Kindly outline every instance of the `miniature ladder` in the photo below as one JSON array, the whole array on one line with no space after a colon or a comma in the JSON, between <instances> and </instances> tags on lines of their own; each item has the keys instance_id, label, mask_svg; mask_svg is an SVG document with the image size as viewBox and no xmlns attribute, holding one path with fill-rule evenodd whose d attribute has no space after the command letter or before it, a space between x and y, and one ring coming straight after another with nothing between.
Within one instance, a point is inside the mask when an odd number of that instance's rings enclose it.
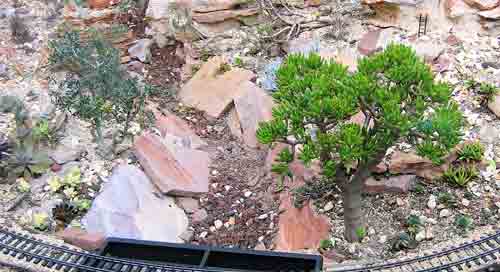
<instances>
[{"instance_id":1,"label":"miniature ladder","mask_svg":"<svg viewBox=\"0 0 500 272\"><path fill-rule=\"evenodd\" d=\"M420 14L419 17L418 35L418 37L420 37L424 35L426 35L427 30L428 16L427 14L424 15Z\"/></svg>"}]
</instances>

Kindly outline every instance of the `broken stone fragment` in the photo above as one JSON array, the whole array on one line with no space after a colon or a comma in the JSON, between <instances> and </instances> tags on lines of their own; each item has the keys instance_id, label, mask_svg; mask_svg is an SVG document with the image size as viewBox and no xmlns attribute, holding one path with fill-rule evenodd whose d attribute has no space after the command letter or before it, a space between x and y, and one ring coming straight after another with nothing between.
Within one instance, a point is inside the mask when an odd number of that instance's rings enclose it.
<instances>
[{"instance_id":1,"label":"broken stone fragment","mask_svg":"<svg viewBox=\"0 0 500 272\"><path fill-rule=\"evenodd\" d=\"M137 167L130 165L121 165L116 168L109 180L104 186L102 191L95 199L90 210L82 220L83 225L88 232L101 233L107 237L111 237L146 240L169 242L182 242L181 235L188 229L188 219L183 210L176 206L174 198L165 196L159 197L155 193L155 188L146 175Z\"/></svg>"},{"instance_id":2,"label":"broken stone fragment","mask_svg":"<svg viewBox=\"0 0 500 272\"><path fill-rule=\"evenodd\" d=\"M208 183L210 158L207 152L170 144L164 144L159 136L149 133L145 133L136 140L134 146L134 153L147 174L162 193L178 196L196 196L200 194L208 192Z\"/></svg>"},{"instance_id":3,"label":"broken stone fragment","mask_svg":"<svg viewBox=\"0 0 500 272\"><path fill-rule=\"evenodd\" d=\"M133 58L135 58L144 63L149 63L151 59L151 54L150 49L153 43L153 41L149 39L140 39L135 42L128 50L129 55Z\"/></svg>"},{"instance_id":4,"label":"broken stone fragment","mask_svg":"<svg viewBox=\"0 0 500 272\"><path fill-rule=\"evenodd\" d=\"M208 60L185 86L181 90L179 94L180 100L185 104L206 112L210 116L217 118L228 109L233 100L243 94L244 89L240 88L240 84L250 81L255 78L255 73L241 68L229 67L226 61L221 57L215 57Z\"/></svg>"},{"instance_id":5,"label":"broken stone fragment","mask_svg":"<svg viewBox=\"0 0 500 272\"><path fill-rule=\"evenodd\" d=\"M270 95L250 81L246 81L239 85L242 95L234 99L234 121L231 126L231 130L235 132L236 136L241 136L244 142L249 146L254 148L259 146L256 134L260 122L268 121L272 119L272 111L274 103Z\"/></svg>"}]
</instances>

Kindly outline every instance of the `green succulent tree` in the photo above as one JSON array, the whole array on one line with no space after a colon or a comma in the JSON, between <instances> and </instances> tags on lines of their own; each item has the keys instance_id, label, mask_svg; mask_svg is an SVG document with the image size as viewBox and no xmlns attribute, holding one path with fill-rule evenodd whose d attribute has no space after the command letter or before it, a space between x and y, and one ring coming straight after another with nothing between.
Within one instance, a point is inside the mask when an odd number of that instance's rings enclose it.
<instances>
[{"instance_id":1,"label":"green succulent tree","mask_svg":"<svg viewBox=\"0 0 500 272\"><path fill-rule=\"evenodd\" d=\"M438 165L444 156L460 141L463 119L456 104L450 101L451 91L447 84L434 81L434 77L428 66L418 57L412 49L402 45L391 44L382 52L360 60L356 74L349 74L346 67L338 63L326 61L317 55L290 55L277 72L278 90L272 95L276 103L271 121L261 123L257 133L258 140L264 144L285 143L289 146L282 150L273 171L283 175L289 175L288 163L297 157L307 165L318 159L322 168L322 177L341 186L343 193L345 236L349 241L359 240L355 230L362 228L362 191L366 178L370 176L372 170L384 157L388 148L403 139L414 145L419 155L429 158ZM362 124L350 121L352 116L360 111L366 116Z\"/></svg>"}]
</instances>

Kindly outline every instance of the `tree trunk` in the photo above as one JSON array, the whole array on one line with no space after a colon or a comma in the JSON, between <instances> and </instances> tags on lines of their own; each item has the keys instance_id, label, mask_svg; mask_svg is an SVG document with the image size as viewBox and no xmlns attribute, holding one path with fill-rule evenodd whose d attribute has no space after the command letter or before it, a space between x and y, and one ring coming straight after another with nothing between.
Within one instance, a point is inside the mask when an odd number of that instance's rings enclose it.
<instances>
[{"instance_id":1,"label":"tree trunk","mask_svg":"<svg viewBox=\"0 0 500 272\"><path fill-rule=\"evenodd\" d=\"M358 237L357 230L363 227L362 220L362 211L361 207L362 203L362 191L367 174L360 175L357 175L352 178L351 182L344 183L343 194L344 220L345 229L344 230L344 235L346 239L350 242L354 242L358 241L363 237Z\"/></svg>"}]
</instances>

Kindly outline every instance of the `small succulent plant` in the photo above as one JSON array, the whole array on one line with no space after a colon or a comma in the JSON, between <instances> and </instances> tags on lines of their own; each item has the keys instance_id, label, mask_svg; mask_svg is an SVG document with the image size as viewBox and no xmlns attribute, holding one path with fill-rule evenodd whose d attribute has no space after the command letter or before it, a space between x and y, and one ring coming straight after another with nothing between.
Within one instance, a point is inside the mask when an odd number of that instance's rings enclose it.
<instances>
[{"instance_id":1,"label":"small succulent plant","mask_svg":"<svg viewBox=\"0 0 500 272\"><path fill-rule=\"evenodd\" d=\"M406 233L401 233L390 241L391 246L391 250L395 252L407 249L413 249L417 247L417 241L408 234Z\"/></svg>"}]
</instances>

